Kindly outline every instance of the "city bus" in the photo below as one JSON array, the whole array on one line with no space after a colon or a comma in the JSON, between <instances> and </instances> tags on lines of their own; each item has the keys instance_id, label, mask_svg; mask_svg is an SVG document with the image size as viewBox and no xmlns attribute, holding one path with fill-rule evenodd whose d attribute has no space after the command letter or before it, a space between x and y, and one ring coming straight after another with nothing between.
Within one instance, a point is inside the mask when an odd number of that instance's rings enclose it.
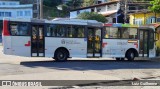
<instances>
[{"instance_id":1,"label":"city bus","mask_svg":"<svg viewBox=\"0 0 160 89\"><path fill-rule=\"evenodd\" d=\"M3 23L2 41L3 45L3 53L9 55L13 55L31 57L51 57L55 59L57 61L65 61L69 58L75 57L86 58L116 58L116 60L124 60L126 57L129 61L133 61L135 57L140 57L138 56L147 57L154 57L154 50L155 46L152 47L152 51L150 47L150 43L154 35L154 31L155 30L150 27L142 27L130 26L123 24L104 24L100 22L93 20L68 19L56 19L52 20L26 19L4 18ZM146 36L150 36L148 37L146 39ZM153 44L154 45L154 41Z\"/></svg>"}]
</instances>

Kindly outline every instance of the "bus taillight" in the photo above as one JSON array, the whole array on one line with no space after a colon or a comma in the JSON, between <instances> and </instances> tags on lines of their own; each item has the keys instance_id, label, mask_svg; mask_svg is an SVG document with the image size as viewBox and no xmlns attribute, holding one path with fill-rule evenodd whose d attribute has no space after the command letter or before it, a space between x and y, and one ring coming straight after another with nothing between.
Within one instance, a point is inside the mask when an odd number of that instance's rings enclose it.
<instances>
[{"instance_id":1,"label":"bus taillight","mask_svg":"<svg viewBox=\"0 0 160 89\"><path fill-rule=\"evenodd\" d=\"M5 20L3 22L3 34L2 32L3 36L10 36L8 26L8 22L9 21Z\"/></svg>"}]
</instances>

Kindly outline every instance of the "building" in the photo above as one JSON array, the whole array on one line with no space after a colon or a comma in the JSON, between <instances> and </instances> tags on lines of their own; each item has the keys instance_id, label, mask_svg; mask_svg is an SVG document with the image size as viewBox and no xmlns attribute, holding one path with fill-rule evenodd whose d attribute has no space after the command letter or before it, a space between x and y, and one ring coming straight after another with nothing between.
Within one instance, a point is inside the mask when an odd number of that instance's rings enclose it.
<instances>
[{"instance_id":1,"label":"building","mask_svg":"<svg viewBox=\"0 0 160 89\"><path fill-rule=\"evenodd\" d=\"M8 17L21 18L32 18L33 17L33 13L32 15L33 11L32 11L33 5L32 4L22 5L21 6L19 1L0 1L0 19L1 21L4 17Z\"/></svg>"},{"instance_id":2,"label":"building","mask_svg":"<svg viewBox=\"0 0 160 89\"><path fill-rule=\"evenodd\" d=\"M2 21L4 17L20 18L33 18L33 5L31 4L26 4L20 5L20 2L18 1L0 1L0 34L1 36L2 28Z\"/></svg>"},{"instance_id":3,"label":"building","mask_svg":"<svg viewBox=\"0 0 160 89\"><path fill-rule=\"evenodd\" d=\"M145 11L147 12L144 11L140 11L142 12L132 13L129 15L130 19L130 24L141 25L148 24L157 23L155 22L160 22L160 13L158 13L156 14L150 11Z\"/></svg>"},{"instance_id":4,"label":"building","mask_svg":"<svg viewBox=\"0 0 160 89\"><path fill-rule=\"evenodd\" d=\"M86 12L96 12L105 16L108 21L107 23L125 23L123 22L129 23L129 19L130 21L128 14L137 12L141 11L145 9L148 9L148 5L149 7L150 5L149 1L131 0L95 0L95 5L90 6L86 7L79 8L77 9L71 10L70 14L70 18L76 18L78 14L88 11Z\"/></svg>"},{"instance_id":5,"label":"building","mask_svg":"<svg viewBox=\"0 0 160 89\"><path fill-rule=\"evenodd\" d=\"M116 23L117 21L117 12L118 12L120 8L120 4L119 0L113 0L115 1L110 1L103 3L92 5L93 6L84 7L76 9L70 11L70 18L76 18L80 13L87 12L96 12L105 16L107 20L107 23Z\"/></svg>"}]
</instances>

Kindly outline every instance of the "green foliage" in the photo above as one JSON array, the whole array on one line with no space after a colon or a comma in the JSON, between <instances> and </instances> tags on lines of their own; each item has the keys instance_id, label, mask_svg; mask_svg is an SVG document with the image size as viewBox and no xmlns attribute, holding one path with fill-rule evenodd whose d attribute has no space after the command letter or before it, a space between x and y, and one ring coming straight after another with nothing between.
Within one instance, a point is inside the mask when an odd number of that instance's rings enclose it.
<instances>
[{"instance_id":1,"label":"green foliage","mask_svg":"<svg viewBox=\"0 0 160 89\"><path fill-rule=\"evenodd\" d=\"M66 3L66 4L69 8L70 6L70 10L71 9L79 8L81 6L82 0L71 0Z\"/></svg>"},{"instance_id":2,"label":"green foliage","mask_svg":"<svg viewBox=\"0 0 160 89\"><path fill-rule=\"evenodd\" d=\"M70 7L65 4L60 5L58 6L62 8L62 10L59 10L59 16L62 17L68 17L69 15Z\"/></svg>"},{"instance_id":3,"label":"green foliage","mask_svg":"<svg viewBox=\"0 0 160 89\"><path fill-rule=\"evenodd\" d=\"M106 19L103 15L95 13L96 12L85 12L83 13L82 13L78 15L78 19L91 20L96 20L100 22L105 23L106 21Z\"/></svg>"},{"instance_id":4,"label":"green foliage","mask_svg":"<svg viewBox=\"0 0 160 89\"><path fill-rule=\"evenodd\" d=\"M160 0L154 0L149 3L153 6L149 7L149 10L154 11L152 12L160 13Z\"/></svg>"},{"instance_id":5,"label":"green foliage","mask_svg":"<svg viewBox=\"0 0 160 89\"><path fill-rule=\"evenodd\" d=\"M44 0L44 5L47 6L51 7L55 7L62 3L62 0Z\"/></svg>"},{"instance_id":6,"label":"green foliage","mask_svg":"<svg viewBox=\"0 0 160 89\"><path fill-rule=\"evenodd\" d=\"M84 7L94 5L95 4L95 0L84 0L83 3L83 5Z\"/></svg>"}]
</instances>

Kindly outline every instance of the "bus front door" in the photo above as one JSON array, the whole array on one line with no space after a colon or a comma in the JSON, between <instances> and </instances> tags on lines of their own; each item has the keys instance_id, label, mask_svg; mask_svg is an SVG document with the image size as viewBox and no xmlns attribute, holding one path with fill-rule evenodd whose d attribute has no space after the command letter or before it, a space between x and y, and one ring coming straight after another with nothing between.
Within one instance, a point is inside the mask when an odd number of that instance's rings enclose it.
<instances>
[{"instance_id":1,"label":"bus front door","mask_svg":"<svg viewBox=\"0 0 160 89\"><path fill-rule=\"evenodd\" d=\"M101 43L102 45L101 41L102 43L101 36L101 28L88 28L87 32L88 36L87 34L88 38L87 43L87 57L91 58L95 58L102 57L102 51L101 53L102 49L102 47Z\"/></svg>"},{"instance_id":2,"label":"bus front door","mask_svg":"<svg viewBox=\"0 0 160 89\"><path fill-rule=\"evenodd\" d=\"M140 29L140 41L139 45L140 43L139 47L140 45L139 50L139 56L142 57L149 57L154 56L154 43L155 45L154 40L154 32L152 30L146 29Z\"/></svg>"},{"instance_id":3,"label":"bus front door","mask_svg":"<svg viewBox=\"0 0 160 89\"><path fill-rule=\"evenodd\" d=\"M44 51L45 53L44 48L44 26L42 25L32 25L32 29L31 34L32 32L31 39L31 56L34 57L44 57L45 56Z\"/></svg>"}]
</instances>

